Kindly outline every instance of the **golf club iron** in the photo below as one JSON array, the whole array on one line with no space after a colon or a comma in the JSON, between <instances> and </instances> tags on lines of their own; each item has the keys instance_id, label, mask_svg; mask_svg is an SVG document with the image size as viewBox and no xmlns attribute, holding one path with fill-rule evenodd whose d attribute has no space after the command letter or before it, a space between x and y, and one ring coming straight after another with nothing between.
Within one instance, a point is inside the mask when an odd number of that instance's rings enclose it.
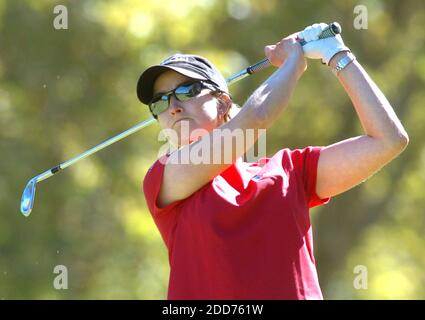
<instances>
[{"instance_id":1,"label":"golf club iron","mask_svg":"<svg viewBox=\"0 0 425 320\"><path fill-rule=\"evenodd\" d=\"M32 178L27 184L23 192L20 205L20 211L25 216L29 216L33 208L37 183L46 179L52 176L61 170L62 170L108 146L130 135L149 125L153 124L155 121L154 116L144 121L117 135L80 154L71 159L64 162ZM268 59L266 58L233 75L226 79L227 84L230 85L250 75L265 69L271 65ZM334 36L337 34L341 33L341 26L336 22L335 22L328 25L328 27L324 29L319 37L321 39ZM300 40L301 45L305 45L307 43L303 40Z\"/></svg>"}]
</instances>

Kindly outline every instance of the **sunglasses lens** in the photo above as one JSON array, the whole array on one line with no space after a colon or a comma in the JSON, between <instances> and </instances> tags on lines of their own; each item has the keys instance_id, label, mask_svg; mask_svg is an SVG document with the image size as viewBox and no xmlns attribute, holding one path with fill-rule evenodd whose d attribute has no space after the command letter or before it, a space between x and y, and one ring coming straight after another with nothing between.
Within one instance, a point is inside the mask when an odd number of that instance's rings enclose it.
<instances>
[{"instance_id":1,"label":"sunglasses lens","mask_svg":"<svg viewBox=\"0 0 425 320\"><path fill-rule=\"evenodd\" d=\"M188 85L181 86L177 88L176 87L175 94L176 96L179 101L186 101L193 97L197 95L202 91L202 87L201 83L197 82L192 84Z\"/></svg>"},{"instance_id":2,"label":"sunglasses lens","mask_svg":"<svg viewBox=\"0 0 425 320\"><path fill-rule=\"evenodd\" d=\"M194 83L180 86L175 89L174 92L175 95L178 100L183 102L188 100L193 97L198 95L203 89L203 85L199 82ZM155 99L150 105L150 109L154 116L158 116L161 113L167 110L169 106L169 96L173 94L171 92Z\"/></svg>"},{"instance_id":3,"label":"sunglasses lens","mask_svg":"<svg viewBox=\"0 0 425 320\"><path fill-rule=\"evenodd\" d=\"M168 106L168 98L167 96L163 96L158 100L154 102L151 103L150 108L153 114L153 115L157 116L161 113L167 110Z\"/></svg>"}]
</instances>

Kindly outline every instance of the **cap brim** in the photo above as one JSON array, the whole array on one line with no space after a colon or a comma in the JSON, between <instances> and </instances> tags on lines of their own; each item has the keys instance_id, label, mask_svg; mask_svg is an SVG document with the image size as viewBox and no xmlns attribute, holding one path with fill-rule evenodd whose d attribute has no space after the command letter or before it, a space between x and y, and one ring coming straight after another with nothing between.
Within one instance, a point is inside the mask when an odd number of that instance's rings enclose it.
<instances>
[{"instance_id":1,"label":"cap brim","mask_svg":"<svg viewBox=\"0 0 425 320\"><path fill-rule=\"evenodd\" d=\"M208 80L207 78L202 76L199 74L192 71L186 69L173 66L156 65L149 68L145 70L139 78L137 85L137 95L140 101L145 104L149 104L153 97L153 89L155 81L159 75L168 70L172 70L178 73L194 79L201 80Z\"/></svg>"}]
</instances>

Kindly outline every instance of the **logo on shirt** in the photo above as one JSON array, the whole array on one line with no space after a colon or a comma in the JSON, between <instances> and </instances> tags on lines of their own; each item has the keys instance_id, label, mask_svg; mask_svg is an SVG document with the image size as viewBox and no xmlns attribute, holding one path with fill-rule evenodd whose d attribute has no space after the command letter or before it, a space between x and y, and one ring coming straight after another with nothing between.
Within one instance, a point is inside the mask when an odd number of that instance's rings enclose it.
<instances>
[{"instance_id":1,"label":"logo on shirt","mask_svg":"<svg viewBox=\"0 0 425 320\"><path fill-rule=\"evenodd\" d=\"M259 181L262 177L262 175L256 175L251 179L254 181Z\"/></svg>"}]
</instances>

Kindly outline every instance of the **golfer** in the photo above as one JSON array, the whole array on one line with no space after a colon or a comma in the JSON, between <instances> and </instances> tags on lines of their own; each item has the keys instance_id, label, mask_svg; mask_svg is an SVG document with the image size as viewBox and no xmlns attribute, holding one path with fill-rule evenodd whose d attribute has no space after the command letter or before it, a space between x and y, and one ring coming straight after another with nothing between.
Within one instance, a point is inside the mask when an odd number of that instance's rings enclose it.
<instances>
[{"instance_id":1,"label":"golfer","mask_svg":"<svg viewBox=\"0 0 425 320\"><path fill-rule=\"evenodd\" d=\"M307 27L303 31L284 38L276 44L265 46L265 55L277 70L257 88L237 113L225 80L211 62L198 55L176 54L143 72L138 81L137 91L139 99L148 106L162 128L173 130L177 135L169 141L179 146L152 164L144 179L143 188L148 207L168 249L170 268L168 299L323 299L315 263L309 208L328 203L331 197L346 191L364 181L403 151L410 139L385 96L367 74L340 36L318 39L326 24L320 23ZM225 151L217 136L213 135L213 129L248 130L268 129L274 124L288 105L297 83L307 68L306 58L320 59L327 69L335 74L352 102L365 133L327 146L311 146L292 150L284 147L272 156L253 163L244 161L243 156L254 143L231 148L231 163L183 163L179 160L193 151L207 148L216 154ZM181 129L184 123L189 127L188 134ZM299 42L300 38L308 43L302 47Z\"/></svg>"}]
</instances>

